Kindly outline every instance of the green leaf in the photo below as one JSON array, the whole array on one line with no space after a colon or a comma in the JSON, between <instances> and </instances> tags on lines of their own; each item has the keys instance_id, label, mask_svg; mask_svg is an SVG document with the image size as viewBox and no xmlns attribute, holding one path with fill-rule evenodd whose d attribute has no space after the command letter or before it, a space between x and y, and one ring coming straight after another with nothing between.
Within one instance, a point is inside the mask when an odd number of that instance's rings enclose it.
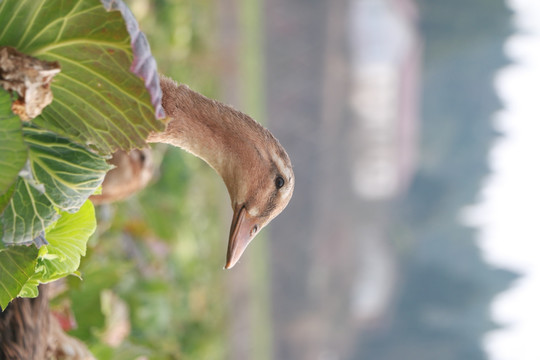
<instances>
[{"instance_id":1,"label":"green leaf","mask_svg":"<svg viewBox=\"0 0 540 360\"><path fill-rule=\"evenodd\" d=\"M58 214L47 197L26 180L20 177L17 181L15 191L9 203L0 218L3 226L3 242L7 245L13 245L30 244L41 233L58 218Z\"/></svg>"},{"instance_id":2,"label":"green leaf","mask_svg":"<svg viewBox=\"0 0 540 360\"><path fill-rule=\"evenodd\" d=\"M55 131L79 142L92 144L100 150L109 153L118 148L127 149L144 146L148 132L163 130L163 122L156 117L163 117L158 74L145 37L130 38L122 12L131 15L124 5L120 11L107 11L99 0L4 0L0 5L0 45L12 46L24 53L46 60L60 62L62 70L55 78L51 86L54 97L53 103L44 109L42 115L33 121L40 126ZM144 67L145 73L141 73L141 56L150 57L152 66ZM132 29L138 29L131 19L128 23L133 34L139 34ZM134 63L133 50L137 53L138 61ZM150 95L144 83L152 90ZM132 66L139 76L131 71Z\"/></svg>"},{"instance_id":3,"label":"green leaf","mask_svg":"<svg viewBox=\"0 0 540 360\"><path fill-rule=\"evenodd\" d=\"M11 112L11 98L8 92L0 88L0 195L6 194L9 188L15 183L18 173L25 164L27 157L26 145L24 144L22 134L22 127L20 119ZM0 214L3 208L0 203Z\"/></svg>"},{"instance_id":4,"label":"green leaf","mask_svg":"<svg viewBox=\"0 0 540 360\"><path fill-rule=\"evenodd\" d=\"M38 251L36 247L32 245L27 247L23 246L10 247L0 250L0 308L5 309L9 302L18 295L23 286L29 278L33 275Z\"/></svg>"},{"instance_id":5,"label":"green leaf","mask_svg":"<svg viewBox=\"0 0 540 360\"><path fill-rule=\"evenodd\" d=\"M73 214L66 212L62 212L59 219L45 234L48 244L41 247L39 251L39 255L34 275L29 279L21 290L18 296L25 297L35 297L38 293L38 285L41 283L46 283L75 273L79 267L81 256L86 255L86 247L88 239L94 232L96 228L96 222L93 204L87 200L77 213Z\"/></svg>"},{"instance_id":6,"label":"green leaf","mask_svg":"<svg viewBox=\"0 0 540 360\"><path fill-rule=\"evenodd\" d=\"M31 277L24 285L23 287L18 294L17 297L22 298L36 298L39 294L39 287L38 289L39 284L40 284L38 279L33 277Z\"/></svg>"},{"instance_id":7,"label":"green leaf","mask_svg":"<svg viewBox=\"0 0 540 360\"><path fill-rule=\"evenodd\" d=\"M93 194L100 185L110 167L104 158L79 145L48 131L26 126L23 128L24 139L29 149L29 167L31 171L22 171L14 193L5 210L0 217L3 227L3 243L8 244L29 244L59 217L55 208L63 211L76 212L89 196Z\"/></svg>"},{"instance_id":8,"label":"green leaf","mask_svg":"<svg viewBox=\"0 0 540 360\"><path fill-rule=\"evenodd\" d=\"M45 187L45 195L53 205L63 211L76 212L91 194L92 195L101 184L107 172L111 167L104 158L79 145L58 136L52 132L31 127L24 127L24 140L28 146L32 172L35 179Z\"/></svg>"},{"instance_id":9,"label":"green leaf","mask_svg":"<svg viewBox=\"0 0 540 360\"><path fill-rule=\"evenodd\" d=\"M46 232L46 238L49 244L45 246L47 250L47 254L42 258L41 263L45 269L44 274L41 279L44 281L50 281L73 273L78 269L80 262L80 258L86 254L86 245L89 238L94 232L96 228L96 219L93 205L88 199L77 213L71 214L67 212L62 212L61 216L52 229Z\"/></svg>"},{"instance_id":10,"label":"green leaf","mask_svg":"<svg viewBox=\"0 0 540 360\"><path fill-rule=\"evenodd\" d=\"M0 214L1 214L9 202L15 189L15 184L14 184L6 190L6 192L1 195L0 196ZM2 223L0 220L0 238L2 234L1 228L2 230Z\"/></svg>"}]
</instances>

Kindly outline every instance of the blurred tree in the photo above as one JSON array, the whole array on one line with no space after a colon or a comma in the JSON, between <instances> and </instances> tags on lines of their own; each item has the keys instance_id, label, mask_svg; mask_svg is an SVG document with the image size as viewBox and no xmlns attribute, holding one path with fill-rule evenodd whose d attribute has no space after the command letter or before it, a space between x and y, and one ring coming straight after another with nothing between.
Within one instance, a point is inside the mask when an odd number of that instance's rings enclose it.
<instances>
[{"instance_id":1,"label":"blurred tree","mask_svg":"<svg viewBox=\"0 0 540 360\"><path fill-rule=\"evenodd\" d=\"M509 63L503 52L503 43L510 34L510 13L502 0L461 0L449 2L444 0L418 0L421 16L421 28L425 44L422 102L422 137L419 168L411 188L401 201L395 217L395 226L403 231L394 234L394 241L403 244L401 254L400 289L393 314L387 325L363 337L354 359L436 359L449 360L459 359L478 360L487 358L482 349L482 337L495 326L490 319L489 308L494 296L507 288L516 275L506 271L493 269L484 262L474 240L476 232L458 223L458 212L465 206L474 202L484 177L488 174L487 156L491 144L497 135L492 126L492 116L502 106L494 91L493 78L496 70Z\"/></svg>"}]
</instances>

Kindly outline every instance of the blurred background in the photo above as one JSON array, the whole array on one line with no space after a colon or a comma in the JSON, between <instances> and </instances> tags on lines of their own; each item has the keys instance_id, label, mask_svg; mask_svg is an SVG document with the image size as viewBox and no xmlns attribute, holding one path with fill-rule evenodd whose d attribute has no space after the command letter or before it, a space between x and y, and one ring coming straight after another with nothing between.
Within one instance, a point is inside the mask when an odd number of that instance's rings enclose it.
<instances>
[{"instance_id":1,"label":"blurred background","mask_svg":"<svg viewBox=\"0 0 540 360\"><path fill-rule=\"evenodd\" d=\"M296 190L290 205L249 247L240 263L231 271L223 271L231 212L227 192L219 177L200 160L175 148L155 147L155 161L161 164L150 187L122 203L99 208L100 226L81 268L84 281L70 279L69 297L57 301L70 302L79 327L73 332L85 340L100 359L145 359L370 360L539 359L540 354L534 340L534 323L540 323L539 313L517 301L501 305L501 295L520 288L534 262L534 223L530 208L519 202L490 201L500 188L506 189L507 199L539 203L533 186L525 189L535 149L534 135L528 137L531 147L498 161L513 131L511 94L525 94L534 105L534 78L521 72L522 82L506 85L519 62L525 63L527 49L534 48L534 1L472 0L128 0L150 43L160 71L208 96L233 105L268 126L289 152L296 176ZM492 227L506 221L523 230L520 218L530 218L527 234L508 227L494 248L489 234L503 234ZM511 164L524 164L509 183L498 181ZM529 282L528 304L540 301L538 283ZM508 263L503 258L516 249L529 256L529 269L518 256ZM538 126L527 128L537 119L521 122L521 134L538 134ZM514 320L517 308L529 323L524 332Z\"/></svg>"}]
</instances>

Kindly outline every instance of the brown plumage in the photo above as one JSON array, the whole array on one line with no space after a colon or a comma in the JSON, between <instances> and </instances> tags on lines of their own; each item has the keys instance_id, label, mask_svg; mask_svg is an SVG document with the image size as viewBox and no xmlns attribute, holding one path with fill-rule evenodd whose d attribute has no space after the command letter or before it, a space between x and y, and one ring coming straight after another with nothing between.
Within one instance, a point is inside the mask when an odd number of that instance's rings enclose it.
<instances>
[{"instance_id":1,"label":"brown plumage","mask_svg":"<svg viewBox=\"0 0 540 360\"><path fill-rule=\"evenodd\" d=\"M203 159L223 178L229 193L234 214L232 220L225 268L231 268L238 260L254 236L286 207L292 195L294 187L294 175L289 157L278 141L270 132L248 116L224 104L207 98L182 84L178 84L165 77L161 77L161 86L163 93L162 104L169 121L165 131L148 135L147 143L165 143L179 147ZM108 173L103 184L102 194L90 198L97 204L124 199L147 184L152 174L152 164L148 161L150 154L141 150L135 150L129 153L116 152L110 162L117 167Z\"/></svg>"},{"instance_id":2,"label":"brown plumage","mask_svg":"<svg viewBox=\"0 0 540 360\"><path fill-rule=\"evenodd\" d=\"M94 195L89 198L96 205L123 200L131 195L147 186L152 177L154 170L154 165L151 150L147 148L145 149L137 149L127 152L120 150L114 153L108 163L116 167L107 173L102 185L102 191L100 195Z\"/></svg>"},{"instance_id":3,"label":"brown plumage","mask_svg":"<svg viewBox=\"0 0 540 360\"><path fill-rule=\"evenodd\" d=\"M178 84L165 77L161 77L161 86L163 93L162 103L166 114L170 119L165 132L149 134L148 142L167 143L181 148L203 159L223 178L229 193L234 214L232 221L225 269L231 268L237 262L247 246L254 236L286 207L292 195L294 187L294 176L290 160L284 149L270 132L248 116L228 106L205 97L190 89L186 85Z\"/></svg>"}]
</instances>

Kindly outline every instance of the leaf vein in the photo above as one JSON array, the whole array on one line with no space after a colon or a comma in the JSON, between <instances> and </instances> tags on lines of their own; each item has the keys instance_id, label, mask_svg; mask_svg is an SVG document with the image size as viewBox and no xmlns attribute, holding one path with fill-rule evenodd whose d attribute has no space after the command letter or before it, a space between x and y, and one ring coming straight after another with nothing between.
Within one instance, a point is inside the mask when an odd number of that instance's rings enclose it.
<instances>
[{"instance_id":1,"label":"leaf vein","mask_svg":"<svg viewBox=\"0 0 540 360\"><path fill-rule=\"evenodd\" d=\"M11 24L16 17L21 8L24 4L24 1L20 1L18 5L19 5L19 7L15 9L14 13L12 14L10 19L6 25L5 26L1 34L0 35L0 39L5 35L6 31L10 28Z\"/></svg>"},{"instance_id":2,"label":"leaf vein","mask_svg":"<svg viewBox=\"0 0 540 360\"><path fill-rule=\"evenodd\" d=\"M97 92L89 86L88 85L73 78L63 73L63 77L72 81L80 85L81 86L86 88L96 94L113 108L117 110L131 127L141 138L145 138L144 137L139 131L137 126L131 122L129 118L127 116L124 111L119 108L110 101L108 97L104 96L101 92ZM140 100L137 100L137 103L140 104ZM117 127L119 130L121 129Z\"/></svg>"},{"instance_id":3,"label":"leaf vein","mask_svg":"<svg viewBox=\"0 0 540 360\"><path fill-rule=\"evenodd\" d=\"M33 26L36 18L37 16L41 11L46 0L42 0L41 2L34 12L31 19L30 18L30 23L27 25L25 30L23 34L20 38L16 48L20 48L22 43L23 43L30 30Z\"/></svg>"},{"instance_id":4,"label":"leaf vein","mask_svg":"<svg viewBox=\"0 0 540 360\"><path fill-rule=\"evenodd\" d=\"M90 108L94 110L94 111L102 116L102 118L107 119L108 117L101 109L95 106L85 98L75 93L69 91L64 88L56 88L62 90L70 94L74 97L79 99L81 103L87 104L86 105ZM128 141L132 140L125 136L125 133L119 126L115 121L110 121L109 119L108 123L118 130L118 132L122 134L127 141ZM117 107L113 106L122 116L128 123L130 125L129 119L125 116L123 111ZM138 132L137 133L140 135Z\"/></svg>"},{"instance_id":5,"label":"leaf vein","mask_svg":"<svg viewBox=\"0 0 540 360\"><path fill-rule=\"evenodd\" d=\"M23 286L23 285L18 279L14 277L8 269L0 262L0 266L5 274L15 281L18 285ZM8 257L9 259L9 256Z\"/></svg>"},{"instance_id":6,"label":"leaf vein","mask_svg":"<svg viewBox=\"0 0 540 360\"><path fill-rule=\"evenodd\" d=\"M118 84L112 81L108 78L104 76L100 73L93 70L89 67L85 66L79 62L74 61L71 59L61 55L57 54L53 54L55 57L63 59L63 60L83 69L110 85L111 87L140 104L141 100L136 97L132 94L128 92L124 89L118 86ZM153 108L150 105L144 104L144 108L145 107L153 112ZM65 78L67 77L63 72L57 75ZM134 74L130 72L130 74Z\"/></svg>"},{"instance_id":7,"label":"leaf vein","mask_svg":"<svg viewBox=\"0 0 540 360\"><path fill-rule=\"evenodd\" d=\"M85 14L85 13L93 11L98 8L103 7L100 5L90 8L81 11L77 13L73 13L79 6L82 2L79 2L76 7L75 5L70 12L63 17L54 20L50 22L37 33L31 40L27 45L28 46L32 45L42 34L48 31L48 29L52 27L58 23L58 22L63 21L62 26L55 41L56 42L62 34L65 29L66 24L69 20L70 17L74 17Z\"/></svg>"},{"instance_id":8,"label":"leaf vein","mask_svg":"<svg viewBox=\"0 0 540 360\"><path fill-rule=\"evenodd\" d=\"M66 40L36 49L33 53L34 56L50 54L53 56L57 56L52 51L56 49L73 46L80 45L93 45L114 48L121 51L125 52L129 55L130 45L128 41L125 46L120 46L118 41L114 42L98 40L86 38L73 38L75 39Z\"/></svg>"}]
</instances>

